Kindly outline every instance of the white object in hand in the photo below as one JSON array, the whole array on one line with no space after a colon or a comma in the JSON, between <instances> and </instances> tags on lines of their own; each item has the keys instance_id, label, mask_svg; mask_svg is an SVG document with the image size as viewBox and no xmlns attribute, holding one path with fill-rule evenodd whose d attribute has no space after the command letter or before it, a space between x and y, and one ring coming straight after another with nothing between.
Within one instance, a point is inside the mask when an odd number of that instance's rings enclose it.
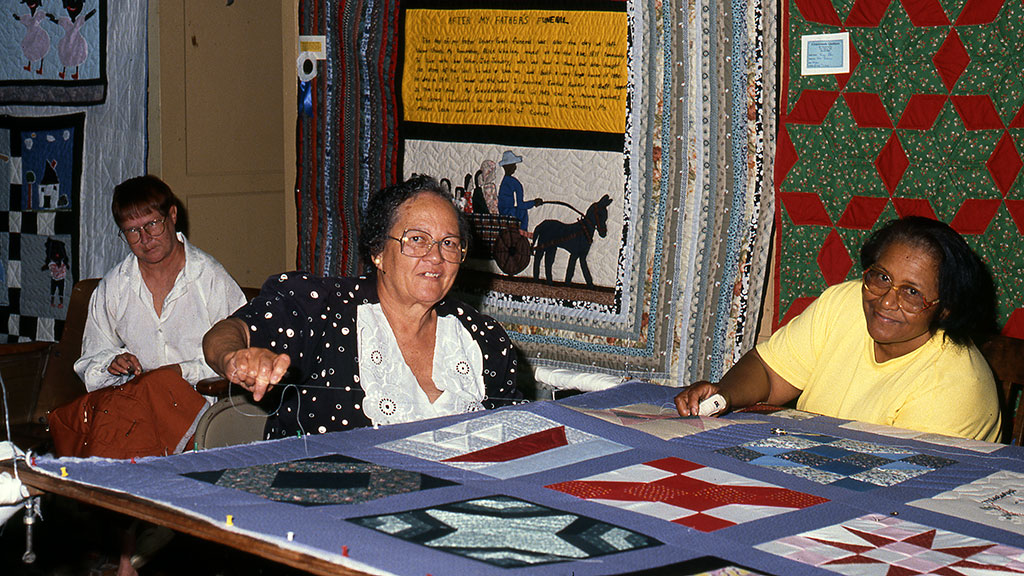
<instances>
[{"instance_id":1,"label":"white object in hand","mask_svg":"<svg viewBox=\"0 0 1024 576\"><path fill-rule=\"evenodd\" d=\"M700 402L697 415L700 416L712 416L722 411L726 406L725 398L720 394L717 393Z\"/></svg>"}]
</instances>

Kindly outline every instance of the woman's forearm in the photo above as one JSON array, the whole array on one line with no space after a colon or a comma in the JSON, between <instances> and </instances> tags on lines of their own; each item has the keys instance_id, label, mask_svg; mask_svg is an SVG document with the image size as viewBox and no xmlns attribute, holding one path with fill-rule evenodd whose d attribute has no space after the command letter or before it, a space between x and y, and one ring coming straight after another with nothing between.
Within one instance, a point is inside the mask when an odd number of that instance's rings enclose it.
<instances>
[{"instance_id":1,"label":"woman's forearm","mask_svg":"<svg viewBox=\"0 0 1024 576\"><path fill-rule=\"evenodd\" d=\"M743 355L738 362L729 369L718 383L719 390L726 398L731 409L736 409L767 401L771 393L771 386L768 371L756 350L752 349Z\"/></svg>"},{"instance_id":2,"label":"woman's forearm","mask_svg":"<svg viewBox=\"0 0 1024 576\"><path fill-rule=\"evenodd\" d=\"M203 339L203 349L206 362L216 373L223 377L227 377L225 369L225 359L230 353L249 347L247 326L242 320L235 318L228 318L218 322L208 330Z\"/></svg>"}]
</instances>

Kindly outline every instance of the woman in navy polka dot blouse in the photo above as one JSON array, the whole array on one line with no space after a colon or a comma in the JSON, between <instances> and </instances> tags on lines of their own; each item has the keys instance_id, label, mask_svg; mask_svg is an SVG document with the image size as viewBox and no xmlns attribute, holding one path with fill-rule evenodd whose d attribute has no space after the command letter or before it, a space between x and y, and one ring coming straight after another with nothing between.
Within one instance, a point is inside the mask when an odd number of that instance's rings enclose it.
<instances>
[{"instance_id":1,"label":"woman in navy polka dot blouse","mask_svg":"<svg viewBox=\"0 0 1024 576\"><path fill-rule=\"evenodd\" d=\"M267 424L267 439L303 433L322 433L362 426L398 423L504 406L524 401L516 386L517 356L506 331L493 319L446 295L466 254L469 232L465 216L455 209L450 195L431 177L415 177L406 182L383 189L370 198L361 223L360 249L364 262L373 263L367 276L356 278L323 278L296 271L269 278L256 299L213 327L204 338L205 359L220 375L252 392L257 402L274 386L281 388L281 404Z\"/></svg>"}]
</instances>

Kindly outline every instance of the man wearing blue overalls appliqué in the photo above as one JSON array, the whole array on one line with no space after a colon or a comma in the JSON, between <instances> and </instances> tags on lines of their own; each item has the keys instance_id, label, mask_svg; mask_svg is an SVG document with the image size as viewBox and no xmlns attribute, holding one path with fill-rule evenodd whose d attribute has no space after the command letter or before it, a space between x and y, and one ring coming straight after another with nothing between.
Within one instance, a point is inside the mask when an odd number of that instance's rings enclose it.
<instances>
[{"instance_id":1,"label":"man wearing blue overalls appliqu\u00e9","mask_svg":"<svg viewBox=\"0 0 1024 576\"><path fill-rule=\"evenodd\" d=\"M528 201L524 201L524 190L520 181L513 176L519 163L523 161L522 157L515 154L510 150L506 150L499 164L504 169L505 173L498 190L498 210L500 214L516 217L520 223L520 233L528 237L532 235L528 232L528 210L532 208L543 204L543 200L539 198Z\"/></svg>"}]
</instances>

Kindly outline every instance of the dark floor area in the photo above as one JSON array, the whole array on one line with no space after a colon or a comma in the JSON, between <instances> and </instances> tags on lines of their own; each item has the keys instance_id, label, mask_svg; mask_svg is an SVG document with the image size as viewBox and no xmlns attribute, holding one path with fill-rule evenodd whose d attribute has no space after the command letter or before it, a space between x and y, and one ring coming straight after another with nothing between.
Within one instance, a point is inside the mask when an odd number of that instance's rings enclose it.
<instances>
[{"instance_id":1,"label":"dark floor area","mask_svg":"<svg viewBox=\"0 0 1024 576\"><path fill-rule=\"evenodd\" d=\"M35 563L27 564L21 560L26 548L26 532L22 512L18 512L0 531L0 576L36 576L49 575L72 576L115 576L122 533L132 522L128 517L53 495L43 495L41 503L43 519L33 525L33 549L36 554ZM227 547L177 532L168 545L155 555L139 571L140 576L180 575L215 576L280 576L306 574L290 567Z\"/></svg>"}]
</instances>

